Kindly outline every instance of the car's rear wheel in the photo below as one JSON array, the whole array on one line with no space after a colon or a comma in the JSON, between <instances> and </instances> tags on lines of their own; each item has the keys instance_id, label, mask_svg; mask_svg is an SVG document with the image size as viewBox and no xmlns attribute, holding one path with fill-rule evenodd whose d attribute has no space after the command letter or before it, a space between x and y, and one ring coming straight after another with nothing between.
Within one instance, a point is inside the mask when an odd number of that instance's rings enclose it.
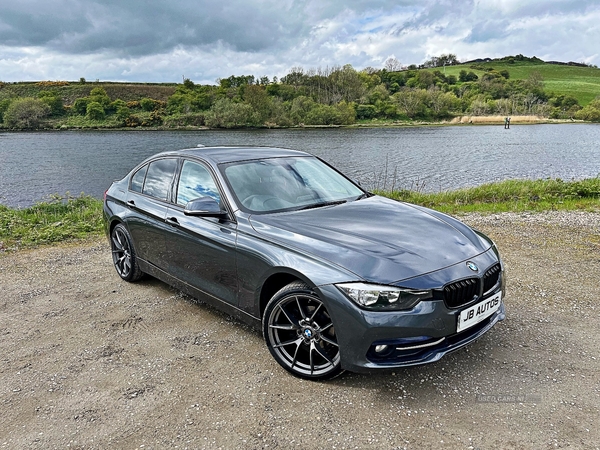
<instances>
[{"instance_id":1,"label":"car's rear wheel","mask_svg":"<svg viewBox=\"0 0 600 450\"><path fill-rule=\"evenodd\" d=\"M304 283L297 281L286 286L276 293L268 303L263 318L263 334L269 350L280 365L294 375L303 378L317 380L330 379L342 374L339 348L333 322L325 305L313 291Z\"/></svg>"},{"instance_id":2,"label":"car's rear wheel","mask_svg":"<svg viewBox=\"0 0 600 450\"><path fill-rule=\"evenodd\" d=\"M111 247L114 266L117 272L122 279L129 282L133 282L141 278L143 274L138 264L133 246L131 236L123 224L117 224L113 229L111 233Z\"/></svg>"}]
</instances>

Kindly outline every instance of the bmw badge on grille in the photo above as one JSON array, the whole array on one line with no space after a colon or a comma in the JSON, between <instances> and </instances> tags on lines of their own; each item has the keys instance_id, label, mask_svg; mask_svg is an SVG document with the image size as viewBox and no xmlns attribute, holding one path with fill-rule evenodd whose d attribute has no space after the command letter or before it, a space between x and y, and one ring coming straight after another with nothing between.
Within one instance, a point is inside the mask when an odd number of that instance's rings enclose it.
<instances>
[{"instance_id":1,"label":"bmw badge on grille","mask_svg":"<svg viewBox=\"0 0 600 450\"><path fill-rule=\"evenodd\" d=\"M469 260L466 264L469 269L475 272L478 272L479 270L478 266L474 263L470 261Z\"/></svg>"}]
</instances>

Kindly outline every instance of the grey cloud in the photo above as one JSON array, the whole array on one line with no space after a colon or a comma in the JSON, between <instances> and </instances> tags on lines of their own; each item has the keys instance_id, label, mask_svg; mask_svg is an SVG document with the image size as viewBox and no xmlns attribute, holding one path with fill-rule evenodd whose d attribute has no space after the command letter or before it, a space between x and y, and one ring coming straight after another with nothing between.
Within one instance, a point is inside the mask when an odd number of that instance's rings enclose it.
<instances>
[{"instance_id":1,"label":"grey cloud","mask_svg":"<svg viewBox=\"0 0 600 450\"><path fill-rule=\"evenodd\" d=\"M4 81L14 80L98 78L125 81L169 81L194 74L194 81L251 73L255 75L285 75L284 71L296 65L311 67L351 64L358 69L368 66L381 67L386 58L393 54L404 64L419 63L434 55L451 52L462 58L522 54L556 60L581 60L600 65L598 50L600 7L597 0L329 0L123 0L0 0L0 73Z\"/></svg>"},{"instance_id":2,"label":"grey cloud","mask_svg":"<svg viewBox=\"0 0 600 450\"><path fill-rule=\"evenodd\" d=\"M8 4L0 17L0 40L6 45L46 45L57 51L72 53L89 53L104 50L113 50L122 55L134 56L168 51L177 46L197 46L210 45L221 40L235 50L252 52L276 46L293 38L305 28L302 11L292 3L286 7L284 2L264 2L258 5L248 1L173 2L136 0L124 1L86 2L85 7L73 10L71 15L65 14L65 8L72 6L57 0L46 0L43 15L34 9L24 10L22 5Z\"/></svg>"}]
</instances>

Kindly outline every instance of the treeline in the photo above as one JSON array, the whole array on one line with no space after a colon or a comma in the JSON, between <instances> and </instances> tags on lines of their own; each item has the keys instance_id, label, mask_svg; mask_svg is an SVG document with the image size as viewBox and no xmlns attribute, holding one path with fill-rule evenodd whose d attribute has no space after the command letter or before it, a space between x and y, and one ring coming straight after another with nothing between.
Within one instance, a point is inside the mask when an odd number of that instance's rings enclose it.
<instances>
[{"instance_id":1,"label":"treeline","mask_svg":"<svg viewBox=\"0 0 600 450\"><path fill-rule=\"evenodd\" d=\"M360 122L383 122L438 121L464 115L536 115L548 118L582 120L600 122L600 97L584 107L572 96L547 92L540 72L532 72L527 79L512 79L508 69L500 70L474 63L453 74L446 75L443 67L458 64L454 55L443 55L426 62L429 69L410 66L401 70L395 61L388 61L384 69L367 68L359 72L350 66L306 70L300 67L293 68L282 79L252 76L232 76L218 80L218 85L198 85L187 79L157 100L148 96L133 100L110 97L103 86L92 87L87 94L74 99L64 95L69 82L38 82L36 95L24 97L3 93L9 86L0 84L0 127L12 129L22 129L44 127L159 127L206 126L216 128L259 127L287 127L309 125L348 125ZM78 84L86 84L82 78Z\"/></svg>"}]
</instances>

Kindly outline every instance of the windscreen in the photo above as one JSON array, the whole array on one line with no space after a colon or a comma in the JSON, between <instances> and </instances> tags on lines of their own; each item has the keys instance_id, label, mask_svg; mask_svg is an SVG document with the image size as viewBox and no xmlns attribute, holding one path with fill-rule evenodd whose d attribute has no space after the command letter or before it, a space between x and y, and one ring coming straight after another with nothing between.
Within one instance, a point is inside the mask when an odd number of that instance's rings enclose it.
<instances>
[{"instance_id":1,"label":"windscreen","mask_svg":"<svg viewBox=\"0 0 600 450\"><path fill-rule=\"evenodd\" d=\"M365 192L342 175L315 157L288 157L286 158L273 158L232 163L227 165L223 172L239 203L246 211L257 213L263 213L314 207L352 199L362 196Z\"/></svg>"}]
</instances>

